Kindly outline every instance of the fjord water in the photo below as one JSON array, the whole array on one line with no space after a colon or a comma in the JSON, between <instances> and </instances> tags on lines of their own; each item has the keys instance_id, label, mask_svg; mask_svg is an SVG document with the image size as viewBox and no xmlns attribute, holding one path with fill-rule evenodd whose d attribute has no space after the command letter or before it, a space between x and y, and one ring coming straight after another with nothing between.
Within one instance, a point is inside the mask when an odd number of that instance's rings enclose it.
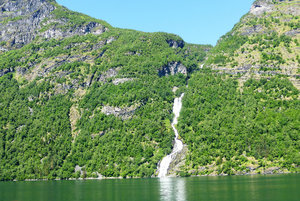
<instances>
[{"instance_id":1,"label":"fjord water","mask_svg":"<svg viewBox=\"0 0 300 201\"><path fill-rule=\"evenodd\" d=\"M114 180L98 180L76 181L47 181L25 182L0 182L0 200L3 201L99 201L192 201L247 201L299 201L300 195L300 174L292 175L276 175L236 176L214 177L166 178Z\"/></svg>"}]
</instances>

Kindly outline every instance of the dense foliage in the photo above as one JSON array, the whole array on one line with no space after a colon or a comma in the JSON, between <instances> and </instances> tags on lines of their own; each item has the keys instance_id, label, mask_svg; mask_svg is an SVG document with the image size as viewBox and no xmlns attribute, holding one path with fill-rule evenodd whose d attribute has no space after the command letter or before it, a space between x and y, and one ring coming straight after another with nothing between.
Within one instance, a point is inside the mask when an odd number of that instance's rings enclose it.
<instances>
[{"instance_id":1,"label":"dense foliage","mask_svg":"<svg viewBox=\"0 0 300 201\"><path fill-rule=\"evenodd\" d=\"M198 63L203 61L210 46L203 46L184 44L181 38L175 35L163 33L146 33L130 30L125 30L113 28L99 20L98 23L104 23L110 30L100 35L89 34L80 36L76 35L67 38L46 40L38 37L34 42L17 49L0 54L0 69L10 69L10 73L0 77L0 91L2 95L0 101L0 180L47 179L63 178L96 177L100 174L107 177L146 177L154 175L157 168L157 164L162 157L171 151L173 134L170 124L172 116L172 104L175 94L171 91L174 86L180 87L186 85L187 75L181 74L160 77L158 71L172 62L179 62L187 68L188 74L197 69ZM60 29L68 29L88 23L92 19L87 16L69 11L59 5L53 13L59 19L65 18L69 20L67 24L54 25ZM132 108L126 118L121 115L108 115L101 110L105 107L124 109ZM40 32L47 31L49 24L41 28ZM125 82L114 83L118 79L125 79ZM183 45L173 47L171 43ZM75 171L76 165L82 171Z\"/></svg>"},{"instance_id":2,"label":"dense foliage","mask_svg":"<svg viewBox=\"0 0 300 201\"><path fill-rule=\"evenodd\" d=\"M38 36L30 43L19 48L12 48L0 54L0 180L49 179L59 179L94 177L149 177L156 174L158 162L167 154L171 152L174 134L171 127L173 99L184 91L183 107L178 126L181 137L188 148L185 164L180 175L199 174L235 174L241 172L247 172L254 168L258 171L271 167L277 167L290 171L299 171L300 159L300 115L299 92L288 79L296 77L294 69L287 69L285 75L279 71L285 65L296 66L299 62L299 56L295 56L299 40L299 36L290 36L287 32L299 28L298 17L277 12L256 17L251 15L244 16L231 32L222 37L216 47L207 55L212 46L185 44L179 36L165 33L148 33L114 28L105 22L79 13L73 12L59 5L53 0L48 0L56 8L49 17L44 19L36 33L42 34L49 30L68 33L67 37L49 39ZM208 66L231 68L247 65L258 66L259 73L251 74L250 69L247 77L239 72L234 72L230 75L223 71L215 71L199 68L205 61ZM92 28L95 24L104 29L103 33L72 34L74 30ZM295 1L283 2L276 1L276 6L291 5ZM4 19L3 24L20 19ZM186 73L178 73L178 68L185 68ZM268 77L263 73L268 71L272 72ZM7 42L3 41L0 45L6 46ZM261 27L260 31L252 27ZM173 87L178 89L174 94Z\"/></svg>"},{"instance_id":3,"label":"dense foliage","mask_svg":"<svg viewBox=\"0 0 300 201\"><path fill-rule=\"evenodd\" d=\"M43 82L41 83L33 82L21 89L17 81L16 81L11 74L0 77L0 92L1 90L0 107L0 157L1 155L0 170L1 180L8 180L17 179L21 180L27 178L41 178L45 175L49 175L51 172L58 171L63 164L66 157L70 151L71 145L71 136L69 118L69 109L71 105L68 96L64 96L60 95L49 97L47 93L52 86L49 82Z\"/></svg>"},{"instance_id":4,"label":"dense foliage","mask_svg":"<svg viewBox=\"0 0 300 201\"><path fill-rule=\"evenodd\" d=\"M188 155L186 163L186 170L195 170L193 174L209 174L215 171L219 174L223 173L228 174L236 173L239 171L246 171L252 156L258 160L259 167L263 168L276 166L286 168L291 171L296 171L300 164L300 134L299 136L300 115L299 111L300 103L298 99L299 92L288 79L277 77L257 80L253 79L248 80L240 90L238 87L238 83L237 79L228 77L227 75L219 75L209 71L202 71L193 75L189 82L189 87L186 93L183 104L183 109L180 119L179 131L185 143L189 145L190 154ZM209 165L216 166L216 169L209 168Z\"/></svg>"}]
</instances>

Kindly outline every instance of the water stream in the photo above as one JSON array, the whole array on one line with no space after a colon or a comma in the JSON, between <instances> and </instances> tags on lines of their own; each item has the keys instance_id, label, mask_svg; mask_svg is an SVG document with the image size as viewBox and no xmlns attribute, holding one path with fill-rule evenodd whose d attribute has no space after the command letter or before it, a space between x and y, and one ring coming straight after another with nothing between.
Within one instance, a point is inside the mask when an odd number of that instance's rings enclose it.
<instances>
[{"instance_id":1,"label":"water stream","mask_svg":"<svg viewBox=\"0 0 300 201\"><path fill-rule=\"evenodd\" d=\"M168 170L171 163L174 158L175 160L176 155L180 152L181 152L183 148L183 144L181 140L178 139L179 134L175 126L178 122L178 117L179 117L182 106L182 99L184 95L184 92L179 98L175 98L173 108L174 118L172 123L172 127L175 133L175 143L172 151L171 154L170 154L163 158L163 159L160 164L158 171L159 172L158 177L162 178L167 176Z\"/></svg>"}]
</instances>

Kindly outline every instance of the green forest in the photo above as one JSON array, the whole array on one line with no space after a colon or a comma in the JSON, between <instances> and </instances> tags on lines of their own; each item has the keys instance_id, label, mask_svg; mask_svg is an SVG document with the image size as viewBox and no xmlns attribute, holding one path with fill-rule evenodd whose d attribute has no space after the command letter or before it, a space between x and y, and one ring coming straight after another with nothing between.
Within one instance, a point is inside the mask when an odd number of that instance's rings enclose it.
<instances>
[{"instance_id":1,"label":"green forest","mask_svg":"<svg viewBox=\"0 0 300 201\"><path fill-rule=\"evenodd\" d=\"M219 75L209 70L203 70L193 75L189 82L189 88L187 89L183 104L183 110L180 117L179 131L184 141L188 146L190 153L187 158L186 165L186 171L190 170L194 170L193 174L209 174L214 171L227 174L235 174L240 171L245 171L250 162L248 157L253 157L258 160L258 168L264 168L277 166L285 168L291 171L299 171L300 157L300 140L299 129L300 122L299 103L299 91L292 85L290 81L283 77L273 77L270 79L263 78L259 80L254 79L250 79L245 82L243 87L239 87L237 79L227 75ZM210 165L217 166L213 169L208 167Z\"/></svg>"},{"instance_id":2,"label":"green forest","mask_svg":"<svg viewBox=\"0 0 300 201\"><path fill-rule=\"evenodd\" d=\"M175 35L163 33L144 33L131 30L113 28L108 32L98 36L90 34L60 39L42 40L38 38L33 42L19 49L13 50L0 54L0 68L15 71L0 77L0 90L2 95L0 100L0 157L0 180L49 179L63 178L96 177L100 174L106 177L149 177L155 174L158 161L172 149L173 132L170 123L172 116L172 104L175 94L171 91L174 86L180 87L186 85L186 81L189 74L197 69L200 62L204 60L209 45L204 46L187 44L181 47L174 48L167 42L183 43L182 39ZM159 70L173 62L179 62L187 68L187 74L178 74L171 76L159 76ZM125 119L120 116L106 115L101 110L106 106L121 108L134 108L133 112ZM79 116L75 124L71 126L72 110ZM115 84L114 79L128 79L125 83ZM75 166L82 167L82 171L75 172ZM116 72L111 76L104 76L111 71Z\"/></svg>"},{"instance_id":3,"label":"green forest","mask_svg":"<svg viewBox=\"0 0 300 201\"><path fill-rule=\"evenodd\" d=\"M107 23L67 9L50 0L44 3L55 8L48 16L44 18L34 32L36 36L27 44L14 46L13 41L0 41L0 47L8 48L0 51L0 181L21 181L31 179L69 179L109 177L128 178L157 176L157 167L162 158L171 152L173 147L174 132L171 126L173 115L172 110L174 99L184 92L183 105L177 128L181 139L187 147L184 163L176 174L180 176L201 175L226 175L256 173L264 174L267 169L272 168L279 173L299 172L300 162L300 127L299 72L299 57L296 52L299 45L299 35L286 34L299 28L298 17L280 11L287 6L294 5L294 1L284 2L275 2L276 12L264 14L258 17L251 14L245 15L232 31L222 37L216 46L187 44L179 36L161 32L149 33L126 29L114 28ZM8 25L24 20L24 15L0 21L0 25ZM47 31L70 34L65 37L42 37ZM252 32L255 25L262 27L260 32ZM86 33L75 32L86 28ZM101 28L104 32L91 32ZM11 12L1 12L0 16L5 15Z\"/></svg>"}]
</instances>

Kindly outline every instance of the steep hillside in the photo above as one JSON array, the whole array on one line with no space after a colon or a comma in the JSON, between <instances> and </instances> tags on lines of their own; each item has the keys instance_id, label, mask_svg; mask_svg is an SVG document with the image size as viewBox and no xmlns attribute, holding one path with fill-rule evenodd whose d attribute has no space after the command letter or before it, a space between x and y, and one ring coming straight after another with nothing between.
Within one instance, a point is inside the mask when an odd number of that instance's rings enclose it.
<instances>
[{"instance_id":1,"label":"steep hillside","mask_svg":"<svg viewBox=\"0 0 300 201\"><path fill-rule=\"evenodd\" d=\"M300 51L299 47L300 35L300 23L299 19L300 13L300 2L296 0L256 0L249 13L242 17L239 23L236 24L232 30L221 38L216 46L212 51L210 56L206 63L207 65L212 67L217 70L221 70L231 74L238 74L241 78L241 84L251 76L261 77L265 77L269 75L284 75L294 83L295 87L300 88L299 68L300 64Z\"/></svg>"},{"instance_id":2,"label":"steep hillside","mask_svg":"<svg viewBox=\"0 0 300 201\"><path fill-rule=\"evenodd\" d=\"M104 22L79 13L70 11L51 0L18 0L14 1L0 0L0 94L0 180L26 179L96 177L100 176L115 177L151 176L155 174L158 161L171 150L173 134L170 123L172 116L172 103L175 96L172 88L186 86L186 80L204 58L211 47L186 44L179 36L163 33L146 33L115 28Z\"/></svg>"},{"instance_id":3,"label":"steep hillside","mask_svg":"<svg viewBox=\"0 0 300 201\"><path fill-rule=\"evenodd\" d=\"M148 177L156 174L157 165L164 156L171 152L174 133L171 127L173 99L184 91L183 106L178 126L180 137L188 147L180 156L184 161L175 161L177 170L182 164L180 175L200 175L299 172L300 162L300 134L299 67L299 0L261 0L255 1L249 13L242 17L231 32L222 37L214 48L210 46L186 44L179 36L165 33L147 33L115 28L103 21L69 10L52 0L0 0L0 180L9 180L102 177Z\"/></svg>"},{"instance_id":4,"label":"steep hillside","mask_svg":"<svg viewBox=\"0 0 300 201\"><path fill-rule=\"evenodd\" d=\"M240 22L235 25L232 31L223 36L209 54L206 64L206 68L194 74L189 81L189 86L183 101L183 109L179 126L179 131L185 143L189 145L189 151L182 174L204 175L233 174L299 172L300 162L300 112L299 89L299 44L300 40L299 27L299 1L280 1L258 0L253 5L249 13L242 17Z\"/></svg>"}]
</instances>

